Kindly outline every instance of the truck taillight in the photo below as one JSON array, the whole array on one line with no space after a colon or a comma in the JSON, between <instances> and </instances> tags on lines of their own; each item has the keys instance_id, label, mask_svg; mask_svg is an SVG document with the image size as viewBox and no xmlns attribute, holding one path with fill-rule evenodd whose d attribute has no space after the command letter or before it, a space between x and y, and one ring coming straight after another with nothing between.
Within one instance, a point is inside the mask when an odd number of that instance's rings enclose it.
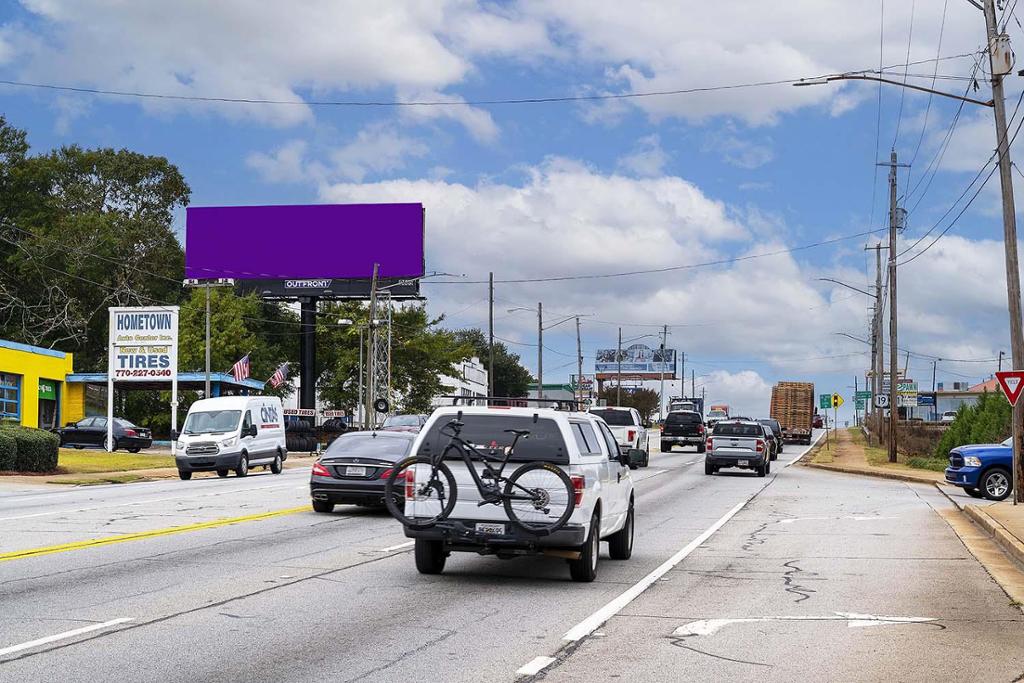
<instances>
[{"instance_id":1,"label":"truck taillight","mask_svg":"<svg viewBox=\"0 0 1024 683\"><path fill-rule=\"evenodd\" d=\"M627 442L628 440L631 444L632 443L636 436L636 431L631 429L627 431Z\"/></svg>"},{"instance_id":2,"label":"truck taillight","mask_svg":"<svg viewBox=\"0 0 1024 683\"><path fill-rule=\"evenodd\" d=\"M704 435L705 429L703 425L698 425L698 434Z\"/></svg>"},{"instance_id":3,"label":"truck taillight","mask_svg":"<svg viewBox=\"0 0 1024 683\"><path fill-rule=\"evenodd\" d=\"M708 437L705 444L706 450L713 450L713 439L712 437Z\"/></svg>"},{"instance_id":4,"label":"truck taillight","mask_svg":"<svg viewBox=\"0 0 1024 683\"><path fill-rule=\"evenodd\" d=\"M412 467L405 471L404 475L405 479L405 498L407 501L411 501L415 499L415 482L416 478L415 471L416 467L414 464Z\"/></svg>"},{"instance_id":5,"label":"truck taillight","mask_svg":"<svg viewBox=\"0 0 1024 683\"><path fill-rule=\"evenodd\" d=\"M756 446L756 452L761 453L765 452L766 442L763 440L758 439Z\"/></svg>"},{"instance_id":6,"label":"truck taillight","mask_svg":"<svg viewBox=\"0 0 1024 683\"><path fill-rule=\"evenodd\" d=\"M571 475L570 478L572 482L574 493L574 503L576 507L580 506L582 501L585 489L585 477L582 475Z\"/></svg>"}]
</instances>

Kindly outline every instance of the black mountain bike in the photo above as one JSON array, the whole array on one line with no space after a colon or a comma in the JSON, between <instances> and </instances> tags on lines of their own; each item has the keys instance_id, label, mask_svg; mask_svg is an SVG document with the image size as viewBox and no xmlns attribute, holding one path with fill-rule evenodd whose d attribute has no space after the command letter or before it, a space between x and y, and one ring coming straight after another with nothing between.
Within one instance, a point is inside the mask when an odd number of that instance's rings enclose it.
<instances>
[{"instance_id":1,"label":"black mountain bike","mask_svg":"<svg viewBox=\"0 0 1024 683\"><path fill-rule=\"evenodd\" d=\"M385 501L388 511L406 526L413 529L427 529L446 519L454 509L457 497L457 481L445 461L451 453L462 459L481 496L477 505L503 505L510 521L525 532L540 536L549 534L563 527L568 520L575 506L575 492L569 476L557 465L541 461L527 463L519 467L506 477L503 473L519 439L529 437L529 430L504 430L514 436L512 444L502 449L478 447L458 436L464 424L457 419L449 422L440 432L450 440L442 452L427 456L411 456L395 464L386 482ZM478 474L473 458L483 460L483 472Z\"/></svg>"}]
</instances>

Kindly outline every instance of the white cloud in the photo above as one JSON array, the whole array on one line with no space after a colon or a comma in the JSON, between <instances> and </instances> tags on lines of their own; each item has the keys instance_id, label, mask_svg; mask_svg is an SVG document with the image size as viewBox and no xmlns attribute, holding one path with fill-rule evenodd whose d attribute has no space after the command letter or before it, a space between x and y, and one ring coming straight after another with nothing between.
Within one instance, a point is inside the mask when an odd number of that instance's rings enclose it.
<instances>
[{"instance_id":1,"label":"white cloud","mask_svg":"<svg viewBox=\"0 0 1024 683\"><path fill-rule=\"evenodd\" d=\"M709 134L705 139L702 150L717 154L728 164L748 170L756 169L772 161L775 157L770 138L765 138L763 142L756 142L745 138L736 133L734 127L730 126L727 132L719 134Z\"/></svg>"},{"instance_id":2,"label":"white cloud","mask_svg":"<svg viewBox=\"0 0 1024 683\"><path fill-rule=\"evenodd\" d=\"M424 157L430 149L420 140L404 135L388 124L372 124L359 131L354 139L338 147L328 148L322 158L310 158L308 142L293 139L271 153L253 152L246 158L246 164L268 182L284 183L297 182L327 183L341 180L361 182L368 176L379 176L403 169L410 158Z\"/></svg>"},{"instance_id":3,"label":"white cloud","mask_svg":"<svg viewBox=\"0 0 1024 683\"><path fill-rule=\"evenodd\" d=\"M618 160L618 167L639 177L654 177L662 175L666 164L669 160L668 154L661 148L659 136L655 134L641 138L631 152Z\"/></svg>"}]
</instances>

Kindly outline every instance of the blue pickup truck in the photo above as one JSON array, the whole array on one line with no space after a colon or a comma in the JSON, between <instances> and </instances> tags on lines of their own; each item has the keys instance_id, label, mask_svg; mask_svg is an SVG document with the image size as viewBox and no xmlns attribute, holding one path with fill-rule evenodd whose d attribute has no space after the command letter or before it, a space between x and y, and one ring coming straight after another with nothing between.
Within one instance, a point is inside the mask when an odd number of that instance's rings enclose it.
<instances>
[{"instance_id":1,"label":"blue pickup truck","mask_svg":"<svg viewBox=\"0 0 1024 683\"><path fill-rule=\"evenodd\" d=\"M952 449L949 454L950 466L945 469L945 478L948 483L961 487L972 497L994 500L1004 500L1012 491L1012 436L1000 444L966 445Z\"/></svg>"}]
</instances>

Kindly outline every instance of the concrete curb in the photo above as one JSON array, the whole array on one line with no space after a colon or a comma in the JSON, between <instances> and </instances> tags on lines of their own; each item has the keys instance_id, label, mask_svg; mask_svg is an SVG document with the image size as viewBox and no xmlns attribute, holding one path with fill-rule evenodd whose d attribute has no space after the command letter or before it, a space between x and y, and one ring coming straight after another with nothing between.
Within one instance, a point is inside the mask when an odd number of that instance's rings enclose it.
<instances>
[{"instance_id":1,"label":"concrete curb","mask_svg":"<svg viewBox=\"0 0 1024 683\"><path fill-rule=\"evenodd\" d=\"M889 472L882 470L866 470L857 468L818 463L805 462L803 466L819 469L851 474L876 477L915 483L930 484L939 485L941 482L931 478L926 478L900 472Z\"/></svg>"},{"instance_id":2,"label":"concrete curb","mask_svg":"<svg viewBox=\"0 0 1024 683\"><path fill-rule=\"evenodd\" d=\"M973 505L966 505L961 510L991 536L996 543L1018 563L1024 566L1024 544L1012 534L1001 524L986 513L983 508Z\"/></svg>"}]
</instances>

